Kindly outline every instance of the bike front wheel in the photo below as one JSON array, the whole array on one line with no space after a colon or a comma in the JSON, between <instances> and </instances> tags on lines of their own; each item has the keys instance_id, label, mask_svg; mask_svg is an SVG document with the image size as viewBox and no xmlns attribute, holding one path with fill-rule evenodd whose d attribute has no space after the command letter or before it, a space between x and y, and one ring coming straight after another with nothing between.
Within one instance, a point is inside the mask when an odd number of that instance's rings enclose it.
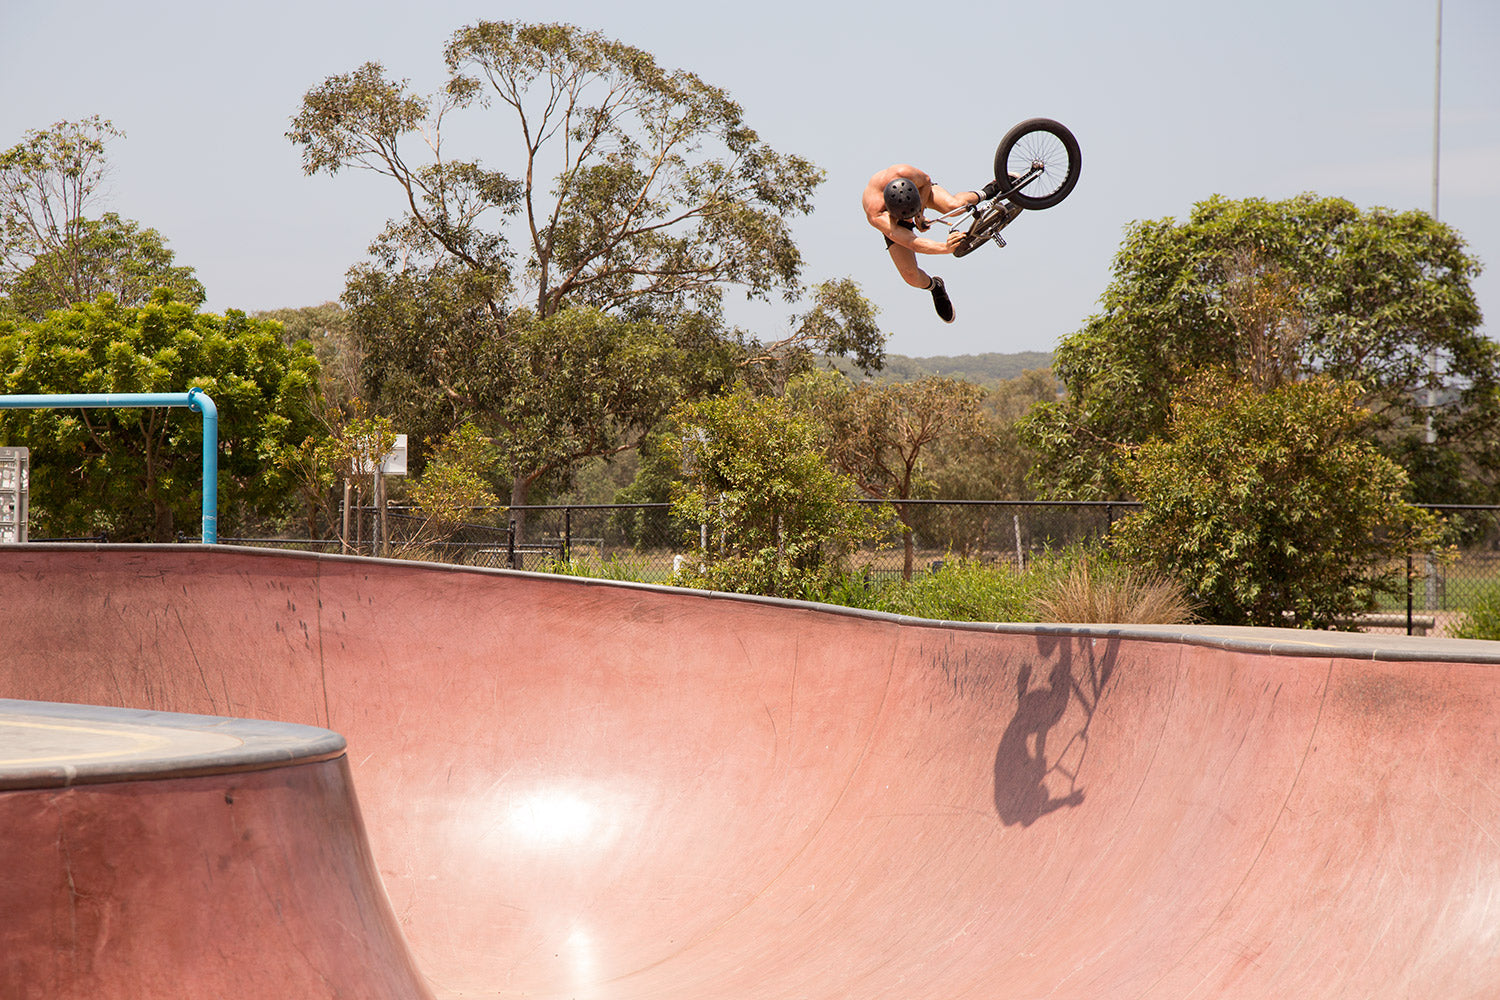
<instances>
[{"instance_id":1,"label":"bike front wheel","mask_svg":"<svg viewBox=\"0 0 1500 1000\"><path fill-rule=\"evenodd\" d=\"M1058 122L1048 118L1033 118L1016 125L1005 135L996 151L994 165L996 178L1019 177L1035 172L1036 176L1008 196L1008 200L1024 209L1037 210L1058 205L1076 186L1081 166L1080 146L1070 130Z\"/></svg>"}]
</instances>

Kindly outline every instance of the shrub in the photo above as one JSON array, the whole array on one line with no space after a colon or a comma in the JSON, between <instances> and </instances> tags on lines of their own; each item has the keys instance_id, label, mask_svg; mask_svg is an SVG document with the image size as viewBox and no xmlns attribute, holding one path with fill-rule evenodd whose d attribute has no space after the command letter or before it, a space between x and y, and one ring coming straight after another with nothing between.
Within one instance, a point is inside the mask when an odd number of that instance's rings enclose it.
<instances>
[{"instance_id":1,"label":"shrub","mask_svg":"<svg viewBox=\"0 0 1500 1000\"><path fill-rule=\"evenodd\" d=\"M484 472L494 464L494 448L473 423L466 422L449 434L438 444L421 477L411 484L408 491L411 499L424 514L421 532L441 537L459 528L473 509L498 505Z\"/></svg>"},{"instance_id":2,"label":"shrub","mask_svg":"<svg viewBox=\"0 0 1500 1000\"><path fill-rule=\"evenodd\" d=\"M708 526L709 550L698 553L703 567L679 582L721 590L797 598L817 591L844 571L850 554L880 532L877 512L847 501L857 493L853 481L829 468L817 446L815 428L779 397L757 398L742 390L729 395L688 404L673 412L677 435L676 452L682 455L686 480L672 485L672 512L682 524Z\"/></svg>"},{"instance_id":3,"label":"shrub","mask_svg":"<svg viewBox=\"0 0 1500 1000\"><path fill-rule=\"evenodd\" d=\"M985 564L978 561L961 559L947 562L936 572L914 577L909 583L893 586L882 592L877 610L918 617L950 621L1031 621L1031 608L1040 579L1036 574L1017 572L1007 566Z\"/></svg>"},{"instance_id":4,"label":"shrub","mask_svg":"<svg viewBox=\"0 0 1500 1000\"><path fill-rule=\"evenodd\" d=\"M1450 630L1450 634L1456 638L1500 640L1500 584L1490 584L1480 590L1470 610L1457 620Z\"/></svg>"},{"instance_id":5,"label":"shrub","mask_svg":"<svg viewBox=\"0 0 1500 1000\"><path fill-rule=\"evenodd\" d=\"M1131 562L1183 581L1206 619L1217 624L1322 627L1369 610L1378 594L1397 589L1404 553L1436 543L1436 519L1401 499L1408 485L1406 474L1363 436L1371 418L1358 404L1358 387L1318 377L1264 391L1225 372L1210 372L1185 388L1174 401L1168 436L1139 447L1125 468L1126 478L1145 507L1116 524L1113 535L1118 551Z\"/></svg>"}]
</instances>

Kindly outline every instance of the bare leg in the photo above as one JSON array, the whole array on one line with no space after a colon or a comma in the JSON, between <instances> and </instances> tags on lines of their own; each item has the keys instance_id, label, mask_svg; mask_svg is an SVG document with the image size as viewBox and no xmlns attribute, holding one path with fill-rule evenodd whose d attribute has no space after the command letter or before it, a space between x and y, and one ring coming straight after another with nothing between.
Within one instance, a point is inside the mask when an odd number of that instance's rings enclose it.
<instances>
[{"instance_id":1,"label":"bare leg","mask_svg":"<svg viewBox=\"0 0 1500 1000\"><path fill-rule=\"evenodd\" d=\"M918 265L915 252L905 247L893 244L889 249L889 254L898 271L906 282L913 287L926 290L931 284L930 276Z\"/></svg>"},{"instance_id":2,"label":"bare leg","mask_svg":"<svg viewBox=\"0 0 1500 1000\"><path fill-rule=\"evenodd\" d=\"M931 185L929 197L927 201L927 207L941 214L945 214L958 208L974 204L980 199L978 193L971 191L965 191L955 195L935 183Z\"/></svg>"},{"instance_id":3,"label":"bare leg","mask_svg":"<svg viewBox=\"0 0 1500 1000\"><path fill-rule=\"evenodd\" d=\"M889 249L890 256L904 280L913 287L932 292L935 309L942 321L952 323L954 316L954 309L940 278L930 276L918 266L916 254L909 249L898 245L892 245Z\"/></svg>"}]
</instances>

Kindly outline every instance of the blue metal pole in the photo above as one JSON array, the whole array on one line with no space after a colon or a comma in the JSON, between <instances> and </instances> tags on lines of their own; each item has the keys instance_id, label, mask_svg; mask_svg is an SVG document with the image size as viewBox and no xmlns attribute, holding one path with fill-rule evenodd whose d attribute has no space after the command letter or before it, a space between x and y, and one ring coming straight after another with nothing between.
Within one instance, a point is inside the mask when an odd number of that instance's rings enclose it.
<instances>
[{"instance_id":1,"label":"blue metal pole","mask_svg":"<svg viewBox=\"0 0 1500 1000\"><path fill-rule=\"evenodd\" d=\"M178 393L115 393L18 395L0 396L0 407L11 408L124 408L167 407L190 407L189 392Z\"/></svg>"},{"instance_id":2,"label":"blue metal pole","mask_svg":"<svg viewBox=\"0 0 1500 1000\"><path fill-rule=\"evenodd\" d=\"M203 434L202 541L208 544L217 544L217 445L218 413L216 404L200 387L185 393L41 394L0 396L0 408L21 409L122 408L186 407L201 414L203 419Z\"/></svg>"},{"instance_id":3,"label":"blue metal pole","mask_svg":"<svg viewBox=\"0 0 1500 1000\"><path fill-rule=\"evenodd\" d=\"M216 403L200 388L192 388L187 395L189 408L202 414L203 423L202 462L203 489L202 508L202 541L206 544L217 544L217 448L218 414Z\"/></svg>"}]
</instances>

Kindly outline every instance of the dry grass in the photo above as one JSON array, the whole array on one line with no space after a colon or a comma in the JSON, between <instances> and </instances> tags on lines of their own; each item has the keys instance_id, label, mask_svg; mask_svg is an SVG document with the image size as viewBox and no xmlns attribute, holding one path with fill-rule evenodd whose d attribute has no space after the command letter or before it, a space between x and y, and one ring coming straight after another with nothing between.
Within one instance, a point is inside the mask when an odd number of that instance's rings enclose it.
<instances>
[{"instance_id":1,"label":"dry grass","mask_svg":"<svg viewBox=\"0 0 1500 1000\"><path fill-rule=\"evenodd\" d=\"M1093 567L1086 558L1073 563L1064 574L1045 585L1033 605L1038 620L1073 623L1186 624L1195 620L1192 605L1181 587L1173 580L1125 567L1113 566L1101 569Z\"/></svg>"}]
</instances>

